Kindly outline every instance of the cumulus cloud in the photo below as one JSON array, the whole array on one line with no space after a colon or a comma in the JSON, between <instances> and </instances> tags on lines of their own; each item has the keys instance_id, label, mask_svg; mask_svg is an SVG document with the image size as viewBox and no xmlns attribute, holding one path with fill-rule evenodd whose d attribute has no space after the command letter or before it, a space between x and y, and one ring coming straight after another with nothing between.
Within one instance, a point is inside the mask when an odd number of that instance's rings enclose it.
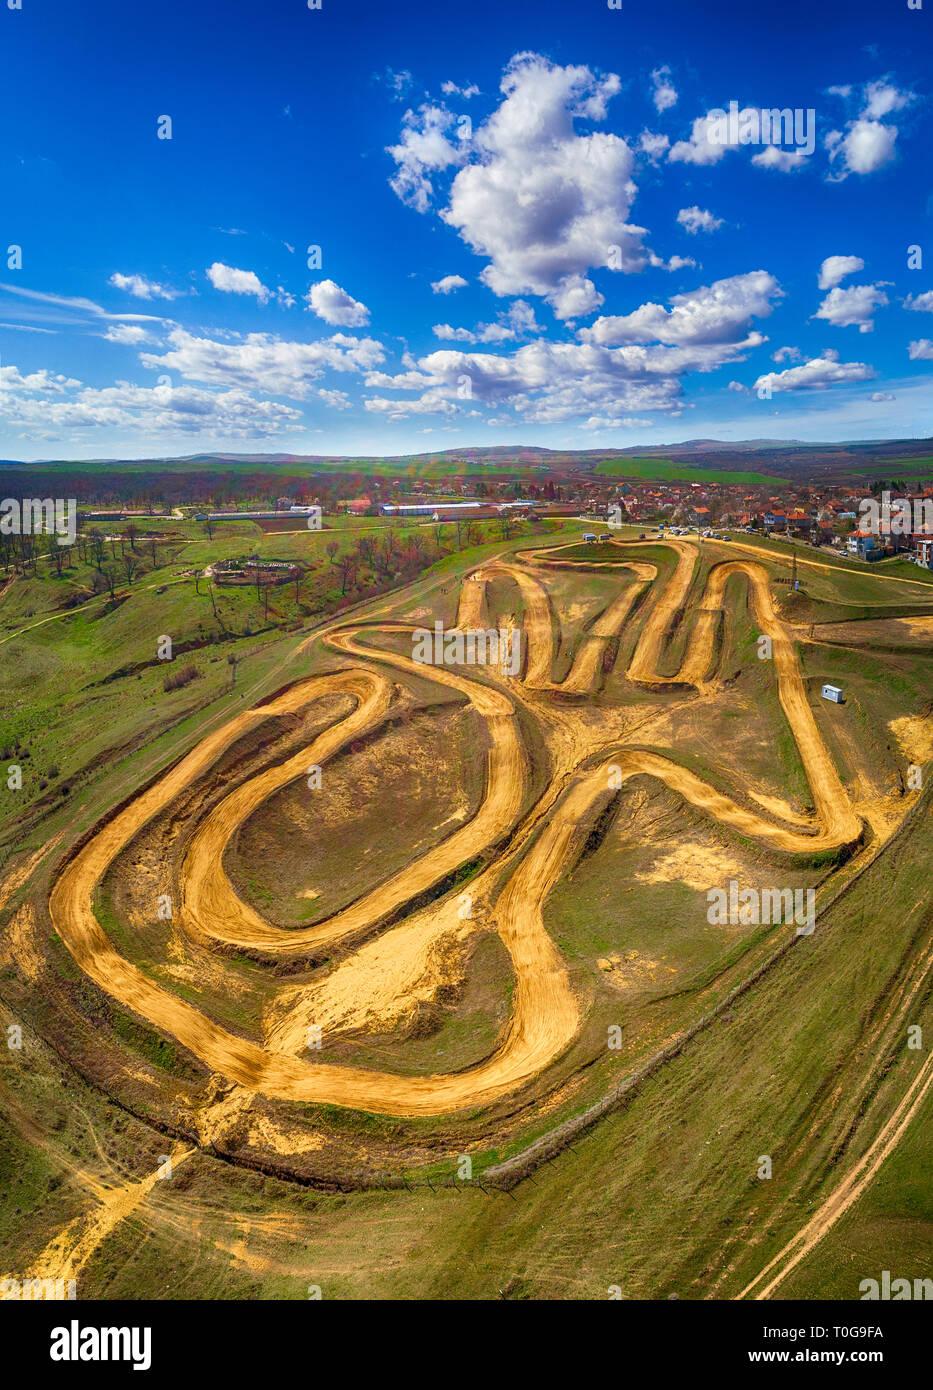
<instances>
[{"instance_id":1,"label":"cumulus cloud","mask_svg":"<svg viewBox=\"0 0 933 1390\"><path fill-rule=\"evenodd\" d=\"M443 324L433 325L434 336L446 341L458 341L472 343L490 343L514 341L543 331L536 318L533 308L525 301L515 300L508 310L499 314L497 322L478 324L475 330Z\"/></svg>"},{"instance_id":2,"label":"cumulus cloud","mask_svg":"<svg viewBox=\"0 0 933 1390\"><path fill-rule=\"evenodd\" d=\"M653 253L649 253L649 263L653 268L662 269L670 272L690 267L696 267L697 263L695 259L674 254L667 261Z\"/></svg>"},{"instance_id":3,"label":"cumulus cloud","mask_svg":"<svg viewBox=\"0 0 933 1390\"><path fill-rule=\"evenodd\" d=\"M867 84L864 90L865 104L863 114L869 119L878 120L907 106L913 98L911 93L900 90L888 80L877 80Z\"/></svg>"},{"instance_id":4,"label":"cumulus cloud","mask_svg":"<svg viewBox=\"0 0 933 1390\"><path fill-rule=\"evenodd\" d=\"M887 402L895 400L896 396L892 392L878 391L871 393L869 399L873 402Z\"/></svg>"},{"instance_id":5,"label":"cumulus cloud","mask_svg":"<svg viewBox=\"0 0 933 1390\"><path fill-rule=\"evenodd\" d=\"M844 129L829 131L824 142L831 162L837 165L837 172L829 177L833 181L840 181L852 174L864 175L872 173L883 167L893 159L899 128L884 119L908 106L914 100L913 93L899 89L886 79L867 83L862 90L862 104L858 115L846 123Z\"/></svg>"},{"instance_id":6,"label":"cumulus cloud","mask_svg":"<svg viewBox=\"0 0 933 1390\"><path fill-rule=\"evenodd\" d=\"M465 380L470 383L470 400L494 407L507 406L527 422L552 423L598 414L613 420L644 410L668 410L678 403L681 385L666 363L652 360L647 349L636 347L613 350L586 344L555 343L540 339L521 347L510 356L440 349L420 360L419 369L432 383L421 400L443 398L453 404Z\"/></svg>"},{"instance_id":7,"label":"cumulus cloud","mask_svg":"<svg viewBox=\"0 0 933 1390\"><path fill-rule=\"evenodd\" d=\"M772 360L777 363L782 363L786 361L799 361L802 356L801 350L794 346L783 346L775 351L772 355Z\"/></svg>"},{"instance_id":8,"label":"cumulus cloud","mask_svg":"<svg viewBox=\"0 0 933 1390\"><path fill-rule=\"evenodd\" d=\"M666 134L653 132L646 129L641 132L638 142L638 149L648 157L655 164L664 156L668 149L670 144L669 138Z\"/></svg>"},{"instance_id":9,"label":"cumulus cloud","mask_svg":"<svg viewBox=\"0 0 933 1390\"><path fill-rule=\"evenodd\" d=\"M419 359L398 377L374 372L366 378L367 386L410 393L415 399L400 403L382 395L370 398L366 409L394 418L434 412L467 414L480 406L537 424L598 420L600 429L652 411L677 412L683 408L681 378L686 372L708 372L766 341L760 333L747 331L751 316L770 312L772 299L780 293L776 280L765 272L754 272L735 283L726 280L689 295L673 296L670 309L650 304L625 317L599 320L591 328L579 330L580 342L555 342L539 338L506 354L443 348Z\"/></svg>"},{"instance_id":10,"label":"cumulus cloud","mask_svg":"<svg viewBox=\"0 0 933 1390\"><path fill-rule=\"evenodd\" d=\"M670 148L667 158L673 162L683 162L696 165L710 165L720 161L728 149L737 147L737 143L731 145L723 141L722 137L724 133L721 109L717 109L695 119L692 124L691 133L688 139L675 142Z\"/></svg>"},{"instance_id":11,"label":"cumulus cloud","mask_svg":"<svg viewBox=\"0 0 933 1390\"><path fill-rule=\"evenodd\" d=\"M669 309L652 302L644 304L626 316L600 317L590 329L580 330L583 340L608 345L641 342L719 347L727 352L760 344L764 339L758 334L747 335L752 319L768 316L772 310L772 301L782 293L776 279L763 269L717 281L709 286L671 296Z\"/></svg>"},{"instance_id":12,"label":"cumulus cloud","mask_svg":"<svg viewBox=\"0 0 933 1390\"><path fill-rule=\"evenodd\" d=\"M679 210L677 214L677 222L685 228L688 233L695 235L701 231L710 233L723 226L723 219L715 217L711 212L702 209L695 205L690 207Z\"/></svg>"},{"instance_id":13,"label":"cumulus cloud","mask_svg":"<svg viewBox=\"0 0 933 1390\"><path fill-rule=\"evenodd\" d=\"M465 162L468 142L453 143L449 135L456 123L455 115L442 103L425 103L417 110L406 111L398 144L387 147L387 151L395 161L397 169L389 184L400 200L421 213L428 212L434 193L432 175Z\"/></svg>"},{"instance_id":14,"label":"cumulus cloud","mask_svg":"<svg viewBox=\"0 0 933 1390\"><path fill-rule=\"evenodd\" d=\"M718 163L726 153L746 146L759 147L751 162L759 167L790 173L802 168L813 153L815 136L806 112L796 113L787 108L738 107L737 103L730 103L730 109L714 108L693 121L689 137L674 143L667 154L670 161L705 166Z\"/></svg>"},{"instance_id":15,"label":"cumulus cloud","mask_svg":"<svg viewBox=\"0 0 933 1390\"><path fill-rule=\"evenodd\" d=\"M318 317L333 326L350 327L363 327L368 324L370 315L368 308L351 296L330 278L313 284L306 297L309 309Z\"/></svg>"},{"instance_id":16,"label":"cumulus cloud","mask_svg":"<svg viewBox=\"0 0 933 1390\"><path fill-rule=\"evenodd\" d=\"M51 373L45 368L24 375L15 365L0 366L0 387L12 394L30 393L59 395L81 385L81 381L59 374Z\"/></svg>"},{"instance_id":17,"label":"cumulus cloud","mask_svg":"<svg viewBox=\"0 0 933 1390\"><path fill-rule=\"evenodd\" d=\"M920 339L909 342L908 353L910 360L933 360L933 341L926 339Z\"/></svg>"},{"instance_id":18,"label":"cumulus cloud","mask_svg":"<svg viewBox=\"0 0 933 1390\"><path fill-rule=\"evenodd\" d=\"M232 267L220 262L214 262L206 271L207 277L214 288L223 292L255 297L262 304L266 304L273 296L273 291L263 284L255 272Z\"/></svg>"},{"instance_id":19,"label":"cumulus cloud","mask_svg":"<svg viewBox=\"0 0 933 1390\"><path fill-rule=\"evenodd\" d=\"M479 279L498 296L532 294L545 298L560 317L569 318L592 312L603 300L586 273L597 266L626 271L640 270L647 260L641 243L645 230L626 221L634 195L632 150L621 137L601 132L581 136L575 129L576 120L602 121L621 83L615 74L599 76L586 67L558 66L537 54L523 53L510 60L500 85L504 100L476 131L467 151L444 148L446 124L441 127L433 168L463 163L451 182L449 202L441 214L476 254L488 260ZM403 130L403 143L392 150L395 157L406 156L411 143ZM415 178L407 178L397 192L408 201ZM427 207L427 193L414 205Z\"/></svg>"},{"instance_id":20,"label":"cumulus cloud","mask_svg":"<svg viewBox=\"0 0 933 1390\"><path fill-rule=\"evenodd\" d=\"M857 285L845 288L838 286L832 289L823 301L814 316L838 327L857 326L862 333L872 332L874 325L874 314L877 309L888 304L888 297L878 285Z\"/></svg>"},{"instance_id":21,"label":"cumulus cloud","mask_svg":"<svg viewBox=\"0 0 933 1390\"><path fill-rule=\"evenodd\" d=\"M105 388L92 388L74 380L56 381L40 391L28 377L4 382L12 388L0 392L0 416L12 427L41 431L44 437L54 437L65 430L109 428L165 433L206 434L240 438L260 438L274 435L294 426L301 417L297 409L277 402L257 399L242 389L216 392L185 386L145 387L122 381Z\"/></svg>"},{"instance_id":22,"label":"cumulus cloud","mask_svg":"<svg viewBox=\"0 0 933 1390\"><path fill-rule=\"evenodd\" d=\"M434 282L431 282L431 289L436 294L448 295L456 290L467 286L468 282L465 278L457 274L449 274Z\"/></svg>"},{"instance_id":23,"label":"cumulus cloud","mask_svg":"<svg viewBox=\"0 0 933 1390\"><path fill-rule=\"evenodd\" d=\"M655 106L658 112L662 112L675 105L678 99L678 93L671 80L671 70L667 65L663 65L652 71L651 76L653 90L652 97Z\"/></svg>"},{"instance_id":24,"label":"cumulus cloud","mask_svg":"<svg viewBox=\"0 0 933 1390\"><path fill-rule=\"evenodd\" d=\"M864 268L864 261L859 257L847 255L833 255L824 259L821 264L818 279L818 289L823 290L828 290L839 284L843 278Z\"/></svg>"},{"instance_id":25,"label":"cumulus cloud","mask_svg":"<svg viewBox=\"0 0 933 1390\"><path fill-rule=\"evenodd\" d=\"M874 370L866 364L857 362L847 363L840 362L838 352L828 350L819 356L782 372L770 372L758 377L754 385L755 391L766 390L773 392L808 390L822 390L834 385L842 385L872 379L875 375Z\"/></svg>"},{"instance_id":26,"label":"cumulus cloud","mask_svg":"<svg viewBox=\"0 0 933 1390\"><path fill-rule=\"evenodd\" d=\"M229 341L198 337L178 327L169 334L169 349L162 353L140 353L140 359L144 366L161 372L176 371L185 379L248 390L256 389L300 399L307 396L313 384L328 370L340 372L366 372L381 364L384 359L384 350L377 340L339 334L311 343L288 341L269 334L254 333Z\"/></svg>"},{"instance_id":27,"label":"cumulus cloud","mask_svg":"<svg viewBox=\"0 0 933 1390\"><path fill-rule=\"evenodd\" d=\"M173 300L181 296L181 292L172 288L150 280L146 277L138 274L125 274L115 271L109 278L109 283L115 287L124 291L137 298L147 300L158 299Z\"/></svg>"},{"instance_id":28,"label":"cumulus cloud","mask_svg":"<svg viewBox=\"0 0 933 1390\"><path fill-rule=\"evenodd\" d=\"M831 131L825 139L831 162L839 160L842 167L839 180L850 173L865 174L874 172L892 159L898 132L896 128L879 122L860 119L850 124L845 132Z\"/></svg>"},{"instance_id":29,"label":"cumulus cloud","mask_svg":"<svg viewBox=\"0 0 933 1390\"><path fill-rule=\"evenodd\" d=\"M912 311L927 312L933 312L933 290L914 295L908 295L904 302L904 307Z\"/></svg>"},{"instance_id":30,"label":"cumulus cloud","mask_svg":"<svg viewBox=\"0 0 933 1390\"><path fill-rule=\"evenodd\" d=\"M350 397L344 392L338 389L320 388L316 392L317 397L322 400L325 404L334 409L343 410L349 409L351 405Z\"/></svg>"},{"instance_id":31,"label":"cumulus cloud","mask_svg":"<svg viewBox=\"0 0 933 1390\"><path fill-rule=\"evenodd\" d=\"M800 170L805 166L810 156L804 148L800 147L792 149L783 148L777 145L769 144L753 156L751 162L756 166L785 173L792 173Z\"/></svg>"}]
</instances>

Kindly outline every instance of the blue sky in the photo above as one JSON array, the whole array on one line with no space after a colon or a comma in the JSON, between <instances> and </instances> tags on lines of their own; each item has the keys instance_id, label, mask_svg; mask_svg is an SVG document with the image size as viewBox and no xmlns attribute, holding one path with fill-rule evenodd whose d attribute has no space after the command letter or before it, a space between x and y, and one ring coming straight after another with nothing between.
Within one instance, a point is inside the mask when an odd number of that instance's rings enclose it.
<instances>
[{"instance_id":1,"label":"blue sky","mask_svg":"<svg viewBox=\"0 0 933 1390\"><path fill-rule=\"evenodd\" d=\"M469 6L328 0L315 12L298 0L266 7L233 0L130 6L110 0L24 0L21 11L2 3L0 33L0 455L15 458L147 456L204 452L393 453L501 443L593 448L716 438L860 439L933 435L933 206L929 72L931 5L838 3L745 7L714 3L561 3L473 0ZM799 111L797 132L762 141L758 111ZM733 102L742 125L719 120Z\"/></svg>"}]
</instances>

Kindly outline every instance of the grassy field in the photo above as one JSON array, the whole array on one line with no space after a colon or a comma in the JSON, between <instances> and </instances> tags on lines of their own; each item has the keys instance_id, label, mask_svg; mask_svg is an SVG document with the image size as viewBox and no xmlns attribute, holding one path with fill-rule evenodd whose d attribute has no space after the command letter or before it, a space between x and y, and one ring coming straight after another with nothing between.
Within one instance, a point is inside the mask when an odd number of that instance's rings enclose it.
<instances>
[{"instance_id":1,"label":"grassy field","mask_svg":"<svg viewBox=\"0 0 933 1390\"><path fill-rule=\"evenodd\" d=\"M633 478L662 481L684 481L702 483L721 483L739 485L783 487L789 485L789 480L780 476L749 470L733 470L696 465L680 464L668 459L647 456L642 458L634 457L618 457L601 460L596 465L594 471L597 476L606 477Z\"/></svg>"},{"instance_id":2,"label":"grassy field","mask_svg":"<svg viewBox=\"0 0 933 1390\"><path fill-rule=\"evenodd\" d=\"M755 988L628 1101L512 1195L474 1192L378 1192L335 1197L298 1189L200 1156L100 1246L82 1281L82 1297L122 1297L144 1289L160 1297L306 1298L308 1282L318 1283L327 1298L608 1298L609 1285L620 1285L626 1297L729 1298L792 1233L834 1182L841 1154L858 1154L870 1141L886 1086L900 1085L924 1055L907 1053L896 1029L868 1060L862 1046L880 1019L886 995L912 958L923 907L884 914L893 881L903 904L917 900L931 849L932 818L926 813L885 862L868 871L810 939L792 949L765 988ZM916 1181L929 1162L929 1129L921 1115L874 1189L798 1270L781 1295L857 1298L857 1281L889 1267L908 1277L923 1273L933 1214ZM41 1242L70 1211L67 1185L50 1207L48 1192L63 1170L54 1150L39 1155L21 1140L9 1158L17 1177L5 1200L18 1214L3 1224L2 1262ZM15 1130L31 1112L48 1128L41 1097L54 1092L56 1066L36 1043L30 1069L0 1091L0 1103ZM71 1142L83 1150L105 1118L98 1096L78 1086ZM139 1126L129 1118L107 1144L129 1171L143 1170ZM870 1084L871 1105L859 1107L866 1060L886 1068L883 1081ZM773 1159L773 1177L766 1183L755 1176L762 1153ZM911 1021L930 1023L928 1008L917 1008Z\"/></svg>"},{"instance_id":3,"label":"grassy field","mask_svg":"<svg viewBox=\"0 0 933 1390\"><path fill-rule=\"evenodd\" d=\"M704 912L709 869L766 887L776 872L767 854L683 808L669 792L637 780L546 906L546 925L563 953L587 1016L579 1038L532 1094L535 1105L413 1122L307 1105L299 1117L311 1151L406 1171L413 1190L331 1193L309 1190L198 1153L101 1244L82 1275L81 1295L304 1299L312 1282L329 1298L606 1298L616 1284L627 1297L731 1298L795 1232L872 1140L923 1057L904 1048L906 1022L930 1022L925 993L909 994L928 936L928 865L933 836L928 792L907 825L820 915L815 936L797 940L748 990L723 1001L779 944L773 932L712 928ZM63 614L42 592L58 578L18 579L7 596L55 620L25 632L23 609L11 615L4 735L30 774L25 798L7 797L1 831L7 855L66 832L66 843L238 707L333 659L293 655L316 619L284 606L265 630L255 593L231 593L220 623L188 577L165 585L159 572L129 586L121 604ZM135 1116L181 1115L183 1090L202 1084L187 1055L82 984L62 943L49 943L50 974L33 1018L18 967L0 938L0 1004L26 1020L29 1067L1 1059L0 1115L12 1131L0 1217L0 1268L35 1255L76 1211L73 1165L110 1165L123 1179L144 1173L166 1136L105 1102L111 1076L132 1057L158 1078L120 1092ZM455 701L431 731L415 717L393 736L349 752L333 815L316 824L283 792L242 833L228 867L260 911L288 900L293 922L309 920L401 864L407 836L424 848L453 801L457 778L431 773L446 741L458 763L477 755L468 720L448 728ZM739 577L732 578L716 668L728 683L718 702L629 689L624 679L630 632L590 714L593 729L632 716L629 739L670 753L740 800L757 790L801 809L808 793L766 666L756 659L756 630ZM816 713L841 776L860 794L895 798L904 756L886 726L929 703L929 658L805 644L799 646L808 689L829 677L846 684L848 704ZM907 1276L918 1274L933 1215L913 1176L930 1147L916 1123L877 1186L789 1278L782 1295L854 1297L858 1279L891 1267L894 1240ZM485 933L473 941L461 989L402 1036L369 1034L341 1041L335 1062L421 1074L464 1069L490 1053L507 1023L513 983L500 941ZM240 1033L260 1033L269 979L252 959L217 956L196 981L183 973L194 957L165 956L166 932L131 920L133 893L175 834L171 818L132 846L125 903L112 881L98 906L106 929L148 972ZM589 1109L659 1048L691 1032L671 1058L510 1195L466 1183L458 1193L423 1186L456 1173L458 1153L471 1152L476 1176ZM365 604L398 616L453 615L464 570L530 541L487 533L478 545L444 556L404 587ZM806 574L805 592L815 610L904 608L924 594L844 564ZM599 565L599 574L553 572L569 650L613 593L611 547L564 550ZM113 1043L90 1086L39 1039L64 1018L76 1039ZM160 631L191 642L197 679L169 692L151 646ZM201 568L228 539L196 536L174 564ZM688 604L697 604L710 565L730 557L730 545L704 545ZM347 811L378 854L348 865ZM782 867L782 883L825 884L824 865ZM260 747L233 752L223 770L232 780L249 774ZM521 612L512 581L494 581L492 608ZM267 536L256 546L327 546L326 538ZM670 574L671 552L648 544L637 553ZM397 809L394 825L380 829L380 789ZM761 549L772 577L787 576L780 555ZM686 635L676 630L667 657L675 667ZM306 902L298 894L325 885L342 890ZM609 1026L622 1027L623 1048L606 1049ZM762 1154L773 1158L774 1177L756 1177ZM277 1107L255 1103L254 1127ZM307 737L309 729L281 729L281 739ZM241 656L233 686L228 651ZM478 763L465 787L473 804Z\"/></svg>"}]
</instances>

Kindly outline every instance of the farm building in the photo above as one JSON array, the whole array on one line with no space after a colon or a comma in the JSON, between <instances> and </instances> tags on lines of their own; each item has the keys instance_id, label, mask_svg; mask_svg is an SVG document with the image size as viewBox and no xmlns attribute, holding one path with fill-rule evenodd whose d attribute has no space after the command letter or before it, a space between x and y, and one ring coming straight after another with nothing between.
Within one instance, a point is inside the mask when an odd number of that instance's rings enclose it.
<instances>
[{"instance_id":1,"label":"farm building","mask_svg":"<svg viewBox=\"0 0 933 1390\"><path fill-rule=\"evenodd\" d=\"M827 683L822 686L821 694L823 698L834 703L840 704L844 703L844 695L841 688L832 684Z\"/></svg>"}]
</instances>

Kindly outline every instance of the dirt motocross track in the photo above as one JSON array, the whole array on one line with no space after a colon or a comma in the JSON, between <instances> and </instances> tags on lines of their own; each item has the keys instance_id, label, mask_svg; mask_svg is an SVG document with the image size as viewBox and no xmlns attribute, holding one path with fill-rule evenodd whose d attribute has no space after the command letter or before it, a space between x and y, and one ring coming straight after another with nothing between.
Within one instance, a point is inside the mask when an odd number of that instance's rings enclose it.
<instances>
[{"instance_id":1,"label":"dirt motocross track","mask_svg":"<svg viewBox=\"0 0 933 1390\"><path fill-rule=\"evenodd\" d=\"M581 1028L581 1009L560 953L543 925L546 897L579 857L588 828L621 783L636 775L652 776L711 819L793 855L855 845L864 831L820 735L799 669L794 643L774 609L766 569L751 560L726 561L713 567L681 667L673 678L658 673L670 625L686 601L698 559L695 546L667 541L678 562L648 613L626 675L640 686L693 686L704 693L714 689L715 639L727 582L733 575L745 579L760 631L770 638L781 705L800 752L816 810L811 824L788 826L734 801L673 760L608 737L602 744L568 735L550 770L550 784L528 810L532 773L517 711L564 692L581 699L598 686L607 641L619 635L640 591L657 579L657 567L639 559L639 544L616 542L635 576L580 640L566 681L553 683L552 670L558 635L546 582L549 571L565 563L559 549L525 555L523 564L489 563L464 579L459 618L463 628L480 621L487 606L485 578L504 575L518 583L524 603L525 675L511 678L489 668L428 667L375 642L412 634L414 628L395 622L334 626L316 638L352 665L300 680L271 701L239 714L204 739L156 782L101 826L63 867L50 894L52 924L82 970L111 996L163 1034L172 1036L213 1071L253 1092L284 1100L325 1103L394 1116L438 1115L484 1105L518 1090L567 1050ZM481 1064L447 1075L410 1076L312 1060L233 1034L123 958L95 916L94 897L109 867L145 826L199 779L208 778L222 754L261 722L306 710L316 699L345 695L353 706L296 755L238 785L204 817L188 846L181 873L180 928L198 942L250 947L272 956L299 953L314 945L341 940L354 946L381 928L463 865L486 853L489 860L475 890L487 902L488 920L509 952L515 976L511 1018L495 1050ZM439 844L341 911L310 927L286 931L272 925L238 897L223 865L224 849L239 826L275 791L327 762L362 734L382 724L392 707L394 684L411 676L435 682L462 695L486 727L485 793L474 816ZM560 718L569 729L574 708L564 702Z\"/></svg>"}]
</instances>

